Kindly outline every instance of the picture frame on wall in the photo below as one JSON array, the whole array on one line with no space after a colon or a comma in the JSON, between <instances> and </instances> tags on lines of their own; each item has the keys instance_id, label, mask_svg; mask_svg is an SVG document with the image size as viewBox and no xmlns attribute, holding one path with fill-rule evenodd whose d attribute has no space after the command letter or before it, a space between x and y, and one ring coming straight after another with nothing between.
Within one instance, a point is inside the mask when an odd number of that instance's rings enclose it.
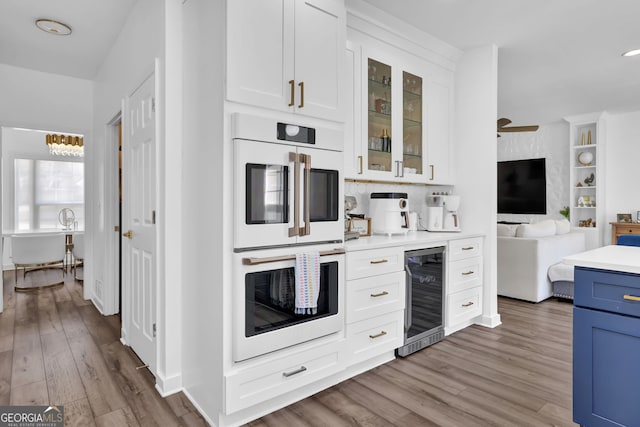
<instances>
[{"instance_id":1,"label":"picture frame on wall","mask_svg":"<svg viewBox=\"0 0 640 427\"><path fill-rule=\"evenodd\" d=\"M636 222L639 223L640 223L640 210L636 212Z\"/></svg>"},{"instance_id":2,"label":"picture frame on wall","mask_svg":"<svg viewBox=\"0 0 640 427\"><path fill-rule=\"evenodd\" d=\"M349 231L358 232L360 236L364 237L371 235L371 218L351 218L349 222Z\"/></svg>"},{"instance_id":3,"label":"picture frame on wall","mask_svg":"<svg viewBox=\"0 0 640 427\"><path fill-rule=\"evenodd\" d=\"M622 223L631 223L632 221L632 216L630 213L626 213L620 214L621 213L617 214L617 222Z\"/></svg>"}]
</instances>

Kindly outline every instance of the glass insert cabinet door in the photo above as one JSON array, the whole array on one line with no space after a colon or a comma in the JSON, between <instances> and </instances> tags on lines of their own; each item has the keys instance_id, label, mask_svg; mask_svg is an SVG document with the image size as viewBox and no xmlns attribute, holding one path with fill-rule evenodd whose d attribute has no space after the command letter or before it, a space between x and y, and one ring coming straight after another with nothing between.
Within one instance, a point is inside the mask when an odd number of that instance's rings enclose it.
<instances>
[{"instance_id":1,"label":"glass insert cabinet door","mask_svg":"<svg viewBox=\"0 0 640 427\"><path fill-rule=\"evenodd\" d=\"M392 73L392 67L376 60L368 58L368 140L368 169L378 171L392 171L392 93L391 89Z\"/></svg>"},{"instance_id":2,"label":"glass insert cabinet door","mask_svg":"<svg viewBox=\"0 0 640 427\"><path fill-rule=\"evenodd\" d=\"M403 70L403 159L404 172L411 174L423 174L423 146L422 142L423 128L423 79L420 77Z\"/></svg>"}]
</instances>

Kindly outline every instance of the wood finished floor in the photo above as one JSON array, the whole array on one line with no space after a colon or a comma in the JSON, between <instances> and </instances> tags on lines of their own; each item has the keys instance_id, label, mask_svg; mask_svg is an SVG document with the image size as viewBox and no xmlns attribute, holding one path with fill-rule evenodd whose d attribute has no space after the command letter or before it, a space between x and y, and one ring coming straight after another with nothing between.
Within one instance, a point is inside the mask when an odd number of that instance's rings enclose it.
<instances>
[{"instance_id":1,"label":"wood finished floor","mask_svg":"<svg viewBox=\"0 0 640 427\"><path fill-rule=\"evenodd\" d=\"M250 423L250 427L321 426L491 426L573 426L571 413L572 305L552 300L534 304L500 298L499 309L504 324L494 329L473 326L449 336L445 340L407 358L393 361ZM119 319L115 316L102 317L90 302L82 300L82 286L67 274L64 287L27 294L13 292L13 272L4 272L5 311L0 316L0 405L44 404L53 403L65 405L66 426L105 426L170 425L203 426L205 422L181 392L163 399L155 391L152 377L146 369L136 370L138 362L134 354L119 343ZM47 273L33 272L30 280L47 280Z\"/></svg>"},{"instance_id":2,"label":"wood finished floor","mask_svg":"<svg viewBox=\"0 0 640 427\"><path fill-rule=\"evenodd\" d=\"M493 329L473 326L453 334L437 344L403 359L397 359L248 424L252 427L309 426L453 426L458 427L481 426L577 426L572 421L572 307L570 303L549 300L536 304L502 298L498 302L502 325Z\"/></svg>"},{"instance_id":3,"label":"wood finished floor","mask_svg":"<svg viewBox=\"0 0 640 427\"><path fill-rule=\"evenodd\" d=\"M207 426L205 421L181 392L163 399L155 390L153 376L145 369L135 369L141 363L131 351L120 343L120 322L117 316L101 316L90 301L83 300L81 282L74 281L72 273L65 275L65 286L28 293L14 293L14 276L12 272L4 272L4 311L0 316L0 405L65 405L65 426L97 426ZM27 281L45 283L60 281L61 271L43 270L27 273Z\"/></svg>"}]
</instances>

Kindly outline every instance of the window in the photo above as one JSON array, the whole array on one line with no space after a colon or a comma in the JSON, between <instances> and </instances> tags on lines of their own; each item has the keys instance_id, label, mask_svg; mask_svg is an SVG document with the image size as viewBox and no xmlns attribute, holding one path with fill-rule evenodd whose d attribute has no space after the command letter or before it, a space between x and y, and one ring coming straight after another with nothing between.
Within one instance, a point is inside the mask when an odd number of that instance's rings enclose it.
<instances>
[{"instance_id":1,"label":"window","mask_svg":"<svg viewBox=\"0 0 640 427\"><path fill-rule=\"evenodd\" d=\"M50 228L58 228L62 225L58 222L58 215L61 209L70 207L74 212L76 221L82 226L84 222L84 164L80 162L59 161L24 159L15 159L15 230L24 230Z\"/></svg>"}]
</instances>

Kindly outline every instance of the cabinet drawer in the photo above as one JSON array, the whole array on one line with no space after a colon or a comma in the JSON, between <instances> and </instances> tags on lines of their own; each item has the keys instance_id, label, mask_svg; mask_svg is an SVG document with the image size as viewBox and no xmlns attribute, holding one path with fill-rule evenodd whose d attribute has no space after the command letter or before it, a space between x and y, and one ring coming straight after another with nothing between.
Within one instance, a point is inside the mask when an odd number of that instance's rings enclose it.
<instances>
[{"instance_id":1,"label":"cabinet drawer","mask_svg":"<svg viewBox=\"0 0 640 427\"><path fill-rule=\"evenodd\" d=\"M636 274L576 267L574 275L574 305L640 317L640 275Z\"/></svg>"},{"instance_id":2,"label":"cabinet drawer","mask_svg":"<svg viewBox=\"0 0 640 427\"><path fill-rule=\"evenodd\" d=\"M481 314L482 310L481 303L482 286L455 293L447 296L446 314L447 326L452 326L468 320Z\"/></svg>"},{"instance_id":3,"label":"cabinet drawer","mask_svg":"<svg viewBox=\"0 0 640 427\"><path fill-rule=\"evenodd\" d=\"M640 227L633 227L617 226L616 229L616 233L617 235L628 234L640 234Z\"/></svg>"},{"instance_id":4,"label":"cabinet drawer","mask_svg":"<svg viewBox=\"0 0 640 427\"><path fill-rule=\"evenodd\" d=\"M340 348L344 341L343 340L297 353L293 351L282 351L288 354L278 359L225 376L226 404L226 413L229 414L283 394L305 385L326 377L344 368L341 358Z\"/></svg>"},{"instance_id":5,"label":"cabinet drawer","mask_svg":"<svg viewBox=\"0 0 640 427\"><path fill-rule=\"evenodd\" d=\"M452 261L474 257L482 255L482 238L478 237L479 238L473 238L454 240L449 241L449 260Z\"/></svg>"},{"instance_id":6,"label":"cabinet drawer","mask_svg":"<svg viewBox=\"0 0 640 427\"><path fill-rule=\"evenodd\" d=\"M403 342L404 320L404 310L384 315L371 319L347 325L347 338L351 364L372 358L385 352L393 350L401 346Z\"/></svg>"},{"instance_id":7,"label":"cabinet drawer","mask_svg":"<svg viewBox=\"0 0 640 427\"><path fill-rule=\"evenodd\" d=\"M404 270L404 255L403 248L389 248L349 252L346 255L346 260L347 280L355 279Z\"/></svg>"},{"instance_id":8,"label":"cabinet drawer","mask_svg":"<svg viewBox=\"0 0 640 427\"><path fill-rule=\"evenodd\" d=\"M474 257L472 258L454 261L449 264L449 280L447 288L447 294L450 294L482 285L482 277L483 257Z\"/></svg>"},{"instance_id":9,"label":"cabinet drawer","mask_svg":"<svg viewBox=\"0 0 640 427\"><path fill-rule=\"evenodd\" d=\"M391 312L404 309L405 303L405 272L396 272L377 276L347 281L346 304L346 319L347 323L352 323Z\"/></svg>"}]
</instances>

